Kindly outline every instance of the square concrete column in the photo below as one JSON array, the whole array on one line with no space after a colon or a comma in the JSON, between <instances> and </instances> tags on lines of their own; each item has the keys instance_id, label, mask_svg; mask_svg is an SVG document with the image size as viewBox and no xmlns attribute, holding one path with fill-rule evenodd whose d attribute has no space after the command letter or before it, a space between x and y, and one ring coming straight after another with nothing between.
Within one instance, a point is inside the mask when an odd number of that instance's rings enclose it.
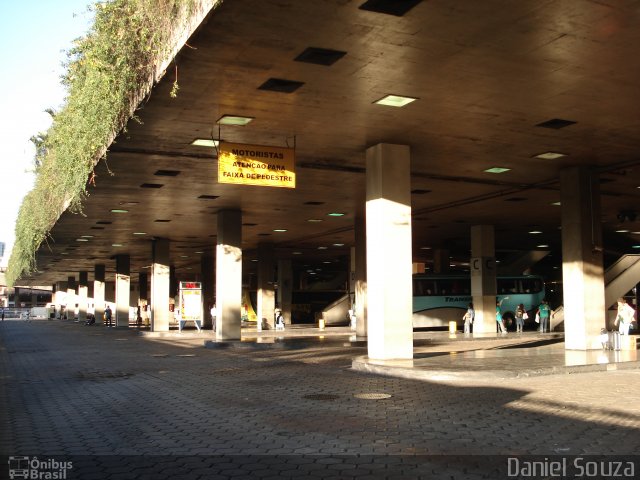
<instances>
[{"instance_id":1,"label":"square concrete column","mask_svg":"<svg viewBox=\"0 0 640 480\"><path fill-rule=\"evenodd\" d=\"M293 278L293 272L291 259L279 259L278 261L277 284L278 282L277 299L278 305L282 312L285 324L288 325L292 323L292 300Z\"/></svg>"},{"instance_id":2,"label":"square concrete column","mask_svg":"<svg viewBox=\"0 0 640 480\"><path fill-rule=\"evenodd\" d=\"M213 327L211 312L211 308L215 303L215 274L214 251L213 245L202 254L201 261L202 296L203 328L211 331Z\"/></svg>"},{"instance_id":3,"label":"square concrete column","mask_svg":"<svg viewBox=\"0 0 640 480\"><path fill-rule=\"evenodd\" d=\"M69 276L67 282L67 292L65 309L65 313L68 320L75 320L75 306L77 301L76 290L76 280L74 276ZM16 296L17 299L17 293Z\"/></svg>"},{"instance_id":4,"label":"square concrete column","mask_svg":"<svg viewBox=\"0 0 640 480\"><path fill-rule=\"evenodd\" d=\"M410 148L405 145L379 144L366 149L366 222L367 288L368 354L371 359L413 359L412 283L411 206L410 183Z\"/></svg>"},{"instance_id":5,"label":"square concrete column","mask_svg":"<svg viewBox=\"0 0 640 480\"><path fill-rule=\"evenodd\" d=\"M471 283L471 290L475 313L475 319L473 325L473 334L495 334L497 329L496 312L497 278L495 255L495 234L493 225L477 225L471 227L471 257L470 261Z\"/></svg>"},{"instance_id":6,"label":"square concrete column","mask_svg":"<svg viewBox=\"0 0 640 480\"><path fill-rule=\"evenodd\" d=\"M606 313L603 262L599 187L598 176L585 167L575 167L562 170L560 174L562 217L562 244L565 348L577 350L598 349L602 347L597 338L601 330L606 324Z\"/></svg>"},{"instance_id":7,"label":"square concrete column","mask_svg":"<svg viewBox=\"0 0 640 480\"><path fill-rule=\"evenodd\" d=\"M103 317L106 304L105 303L105 265L101 264L96 264L94 267L94 302L96 323L100 324L103 323Z\"/></svg>"},{"instance_id":8,"label":"square concrete column","mask_svg":"<svg viewBox=\"0 0 640 480\"><path fill-rule=\"evenodd\" d=\"M357 212L355 219L354 227L355 239L355 251L353 256L354 262L354 290L355 296L354 301L355 305L356 325L356 337L367 337L367 245L366 218L364 212Z\"/></svg>"},{"instance_id":9,"label":"square concrete column","mask_svg":"<svg viewBox=\"0 0 640 480\"><path fill-rule=\"evenodd\" d=\"M116 327L129 327L130 292L130 256L126 254L116 255L116 272L115 295L115 301L116 305L115 314Z\"/></svg>"},{"instance_id":10,"label":"square concrete column","mask_svg":"<svg viewBox=\"0 0 640 480\"><path fill-rule=\"evenodd\" d=\"M169 240L165 238L157 238L153 240L152 247L151 291L151 306L150 311L151 327L151 331L169 331L169 316L170 280L170 261Z\"/></svg>"},{"instance_id":11,"label":"square concrete column","mask_svg":"<svg viewBox=\"0 0 640 480\"><path fill-rule=\"evenodd\" d=\"M223 210L218 212L216 259L216 304L217 308L216 331L216 338L220 340L241 340L242 275L241 223L241 210Z\"/></svg>"},{"instance_id":12,"label":"square concrete column","mask_svg":"<svg viewBox=\"0 0 640 480\"><path fill-rule=\"evenodd\" d=\"M258 331L261 331L263 327L272 330L275 328L274 321L275 299L274 276L274 250L272 245L259 244L258 247L258 272L257 279L258 283L257 302Z\"/></svg>"},{"instance_id":13,"label":"square concrete column","mask_svg":"<svg viewBox=\"0 0 640 480\"><path fill-rule=\"evenodd\" d=\"M149 292L148 283L149 279L148 273L144 272L140 272L138 275L138 287L139 285L138 305L144 305L148 303L149 297Z\"/></svg>"},{"instance_id":14,"label":"square concrete column","mask_svg":"<svg viewBox=\"0 0 640 480\"><path fill-rule=\"evenodd\" d=\"M79 322L83 323L87 321L88 299L88 271L79 271L78 294L78 301L79 309L78 318Z\"/></svg>"}]
</instances>

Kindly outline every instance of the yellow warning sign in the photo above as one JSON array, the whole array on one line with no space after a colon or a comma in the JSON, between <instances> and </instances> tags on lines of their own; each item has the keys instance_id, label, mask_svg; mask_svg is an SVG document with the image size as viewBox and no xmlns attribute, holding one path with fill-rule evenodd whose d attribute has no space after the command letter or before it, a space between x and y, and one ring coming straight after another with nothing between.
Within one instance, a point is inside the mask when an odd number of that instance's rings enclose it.
<instances>
[{"instance_id":1,"label":"yellow warning sign","mask_svg":"<svg viewBox=\"0 0 640 480\"><path fill-rule=\"evenodd\" d=\"M218 147L218 183L228 183L274 187L295 188L295 150L288 148L250 145L221 142Z\"/></svg>"}]
</instances>

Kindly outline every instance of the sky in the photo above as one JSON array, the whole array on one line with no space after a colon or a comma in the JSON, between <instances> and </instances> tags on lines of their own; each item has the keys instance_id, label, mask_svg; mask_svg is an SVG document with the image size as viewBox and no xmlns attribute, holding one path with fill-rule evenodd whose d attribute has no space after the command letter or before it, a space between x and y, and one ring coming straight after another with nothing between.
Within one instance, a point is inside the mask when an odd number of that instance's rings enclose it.
<instances>
[{"instance_id":1,"label":"sky","mask_svg":"<svg viewBox=\"0 0 640 480\"><path fill-rule=\"evenodd\" d=\"M0 241L5 243L5 253L0 262L0 266L6 266L14 240L16 218L24 195L30 191L34 182L33 163L35 150L29 139L40 132L46 131L51 124L51 117L44 110L51 109L58 110L63 103L66 92L60 81L66 59L66 54L75 39L84 36L91 24L92 17L87 8L92 2L87 0L0 0L0 51L2 55L2 70L0 77Z\"/></svg>"}]
</instances>

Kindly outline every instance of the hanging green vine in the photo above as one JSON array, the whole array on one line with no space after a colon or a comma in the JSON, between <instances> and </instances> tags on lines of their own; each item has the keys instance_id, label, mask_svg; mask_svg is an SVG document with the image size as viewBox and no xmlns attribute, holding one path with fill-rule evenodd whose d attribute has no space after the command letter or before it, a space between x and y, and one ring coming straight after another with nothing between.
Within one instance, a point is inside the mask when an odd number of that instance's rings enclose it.
<instances>
[{"instance_id":1,"label":"hanging green vine","mask_svg":"<svg viewBox=\"0 0 640 480\"><path fill-rule=\"evenodd\" d=\"M62 81L67 90L65 104L59 112L53 113L53 123L49 130L32 138L36 148L35 162L37 174L34 188L23 200L16 223L15 242L6 272L7 284L12 285L23 275L34 272L36 268L36 252L61 214L68 209L77 214L87 193L88 181L97 162L106 155L106 150L118 132L122 131L140 99L152 87L157 66L172 53L175 32L183 30L196 8L208 2L195 0L113 0L94 4L89 7L94 16L94 23L87 35L75 41L73 48L69 51L65 74ZM177 76L171 96L178 94Z\"/></svg>"}]
</instances>

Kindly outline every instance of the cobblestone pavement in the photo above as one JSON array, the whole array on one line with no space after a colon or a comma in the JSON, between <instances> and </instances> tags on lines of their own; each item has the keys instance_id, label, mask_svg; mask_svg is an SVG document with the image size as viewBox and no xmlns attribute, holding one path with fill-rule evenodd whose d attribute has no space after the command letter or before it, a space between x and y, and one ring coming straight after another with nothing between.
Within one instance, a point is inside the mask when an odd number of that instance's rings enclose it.
<instances>
[{"instance_id":1,"label":"cobblestone pavement","mask_svg":"<svg viewBox=\"0 0 640 480\"><path fill-rule=\"evenodd\" d=\"M290 349L207 349L201 340L144 337L132 331L52 321L6 321L0 325L0 398L1 414L0 453L10 468L22 456L73 462L65 478L98 479L186 478L193 479L315 478L319 479L440 478L507 478L508 458L569 459L591 455L634 462L634 477L640 465L636 454L640 447L640 369L520 378L468 379L451 383L393 378L351 371L352 358L366 354L366 349L327 341ZM50 463L39 465L41 471L60 467ZM10 470L0 465L0 478L8 477Z\"/></svg>"}]
</instances>

